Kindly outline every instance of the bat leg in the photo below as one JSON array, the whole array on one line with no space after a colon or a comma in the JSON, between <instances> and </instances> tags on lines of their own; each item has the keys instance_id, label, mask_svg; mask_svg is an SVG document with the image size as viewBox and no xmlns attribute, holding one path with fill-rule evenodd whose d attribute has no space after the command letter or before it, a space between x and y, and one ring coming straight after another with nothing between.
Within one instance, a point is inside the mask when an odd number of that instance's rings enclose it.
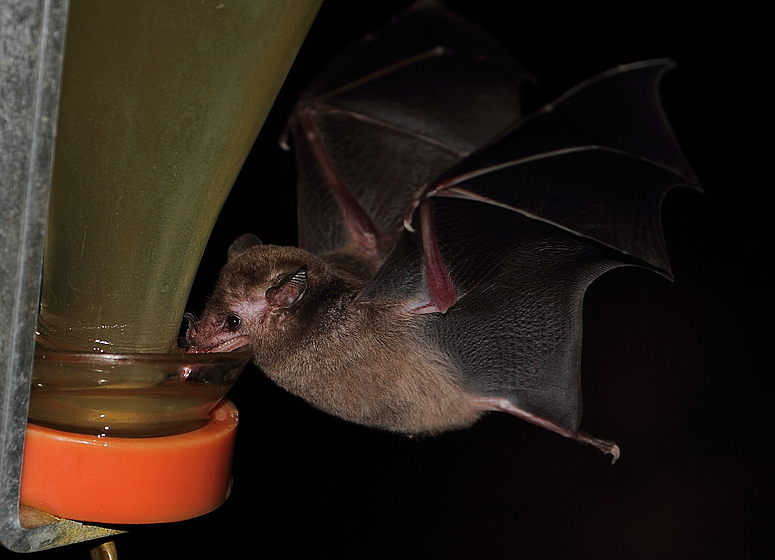
<instances>
[{"instance_id":1,"label":"bat leg","mask_svg":"<svg viewBox=\"0 0 775 560\"><path fill-rule=\"evenodd\" d=\"M614 464L619 458L621 454L619 446L614 441L594 437L587 433L579 430L572 438L579 442L591 445L602 451L603 453L611 455L611 464Z\"/></svg>"},{"instance_id":2,"label":"bat leg","mask_svg":"<svg viewBox=\"0 0 775 560\"><path fill-rule=\"evenodd\" d=\"M604 453L612 456L611 464L615 463L619 458L621 453L618 445L612 441L594 437L582 431L576 432L519 408L506 398L488 397L477 397L472 400L473 404L477 409L487 411L497 411L509 413L531 423L582 443L592 445Z\"/></svg>"}]
</instances>

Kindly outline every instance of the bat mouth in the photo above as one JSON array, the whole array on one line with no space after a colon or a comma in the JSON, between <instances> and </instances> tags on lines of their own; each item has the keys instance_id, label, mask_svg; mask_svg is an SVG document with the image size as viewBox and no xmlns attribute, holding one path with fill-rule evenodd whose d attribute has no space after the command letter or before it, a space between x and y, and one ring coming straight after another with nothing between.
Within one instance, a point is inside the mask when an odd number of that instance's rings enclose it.
<instances>
[{"instance_id":1,"label":"bat mouth","mask_svg":"<svg viewBox=\"0 0 775 560\"><path fill-rule=\"evenodd\" d=\"M230 352L242 349L248 346L249 342L249 335L236 335L232 337L218 342L209 346L201 346L191 345L187 350L188 353L209 353L216 352L223 353Z\"/></svg>"}]
</instances>

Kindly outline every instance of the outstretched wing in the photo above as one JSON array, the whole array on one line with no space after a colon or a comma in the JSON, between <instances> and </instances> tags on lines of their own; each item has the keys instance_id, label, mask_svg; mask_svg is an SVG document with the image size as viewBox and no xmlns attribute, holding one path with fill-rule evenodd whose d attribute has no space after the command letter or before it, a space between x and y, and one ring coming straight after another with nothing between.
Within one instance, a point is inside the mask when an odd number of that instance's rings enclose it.
<instances>
[{"instance_id":1,"label":"outstretched wing","mask_svg":"<svg viewBox=\"0 0 775 560\"><path fill-rule=\"evenodd\" d=\"M584 82L527 119L521 120L517 90L528 75L500 44L483 31L430 0L414 6L337 58L299 102L289 124L298 158L300 246L316 254L343 250L382 265L357 298L361 301L386 301L419 314L426 333L458 366L462 382L482 408L499 408L576 439L581 416L580 368L582 300L588 285L603 272L622 265L643 266L672 277L659 221L664 194L678 183L699 188L663 113L656 88L670 61L656 60L622 66Z\"/></svg>"},{"instance_id":2,"label":"outstretched wing","mask_svg":"<svg viewBox=\"0 0 775 560\"><path fill-rule=\"evenodd\" d=\"M519 83L528 76L503 46L485 32L431 0L418 3L340 55L301 98L289 123L298 162L298 202L300 246L316 254L345 249L374 260L381 260L393 246L405 214L422 187L520 118L518 94Z\"/></svg>"},{"instance_id":3,"label":"outstretched wing","mask_svg":"<svg viewBox=\"0 0 775 560\"><path fill-rule=\"evenodd\" d=\"M699 188L694 175L682 154L660 107L657 86L670 61L658 60L622 66L583 83L464 160L427 187L419 198L396 245L358 299L397 302L417 312L436 312L424 321L428 334L450 355L462 372L464 384L485 403L507 402L499 407L567 435L576 434L581 416L580 378L582 298L588 285L603 272L622 265L644 266L671 277L660 222L662 197L674 186L681 184Z\"/></svg>"}]
</instances>

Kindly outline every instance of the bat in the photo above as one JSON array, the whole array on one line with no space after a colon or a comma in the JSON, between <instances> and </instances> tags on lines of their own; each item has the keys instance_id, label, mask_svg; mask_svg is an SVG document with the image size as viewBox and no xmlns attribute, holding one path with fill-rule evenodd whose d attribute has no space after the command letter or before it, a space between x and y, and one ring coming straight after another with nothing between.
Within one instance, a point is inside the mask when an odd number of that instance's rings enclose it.
<instances>
[{"instance_id":1,"label":"bat","mask_svg":"<svg viewBox=\"0 0 775 560\"><path fill-rule=\"evenodd\" d=\"M297 152L299 248L264 245L250 233L235 240L200 320L189 315L188 352L229 351L249 347L256 365L280 386L322 410L359 424L407 434L433 434L469 426L489 410L505 412L618 457L618 445L580 431L582 304L587 286L604 272L620 266L640 266L672 278L659 218L663 196L677 184L700 190L698 181L681 151L660 104L658 85L672 61L652 60L619 66L581 83L530 116L520 114L520 85L533 79L498 40L436 1L420 1L339 55L300 98L289 120L286 142Z\"/></svg>"}]
</instances>

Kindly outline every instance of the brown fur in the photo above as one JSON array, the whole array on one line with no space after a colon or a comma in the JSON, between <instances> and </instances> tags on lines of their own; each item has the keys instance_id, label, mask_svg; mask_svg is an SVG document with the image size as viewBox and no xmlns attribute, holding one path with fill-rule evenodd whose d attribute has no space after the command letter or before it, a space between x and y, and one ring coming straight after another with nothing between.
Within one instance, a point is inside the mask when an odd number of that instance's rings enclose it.
<instances>
[{"instance_id":1,"label":"brown fur","mask_svg":"<svg viewBox=\"0 0 775 560\"><path fill-rule=\"evenodd\" d=\"M239 333L247 334L256 364L277 384L327 412L357 423L410 434L432 433L470 425L481 415L457 383L455 366L424 338L421 328L422 316L411 314L397 306L354 302L354 298L373 271L373 267L341 254L320 259L300 249L288 247L260 246L249 250L231 260L224 268L199 324L219 325L229 313L237 313L244 319ZM267 310L263 294L278 281L302 265L307 265L308 286L302 297L287 309Z\"/></svg>"}]
</instances>

